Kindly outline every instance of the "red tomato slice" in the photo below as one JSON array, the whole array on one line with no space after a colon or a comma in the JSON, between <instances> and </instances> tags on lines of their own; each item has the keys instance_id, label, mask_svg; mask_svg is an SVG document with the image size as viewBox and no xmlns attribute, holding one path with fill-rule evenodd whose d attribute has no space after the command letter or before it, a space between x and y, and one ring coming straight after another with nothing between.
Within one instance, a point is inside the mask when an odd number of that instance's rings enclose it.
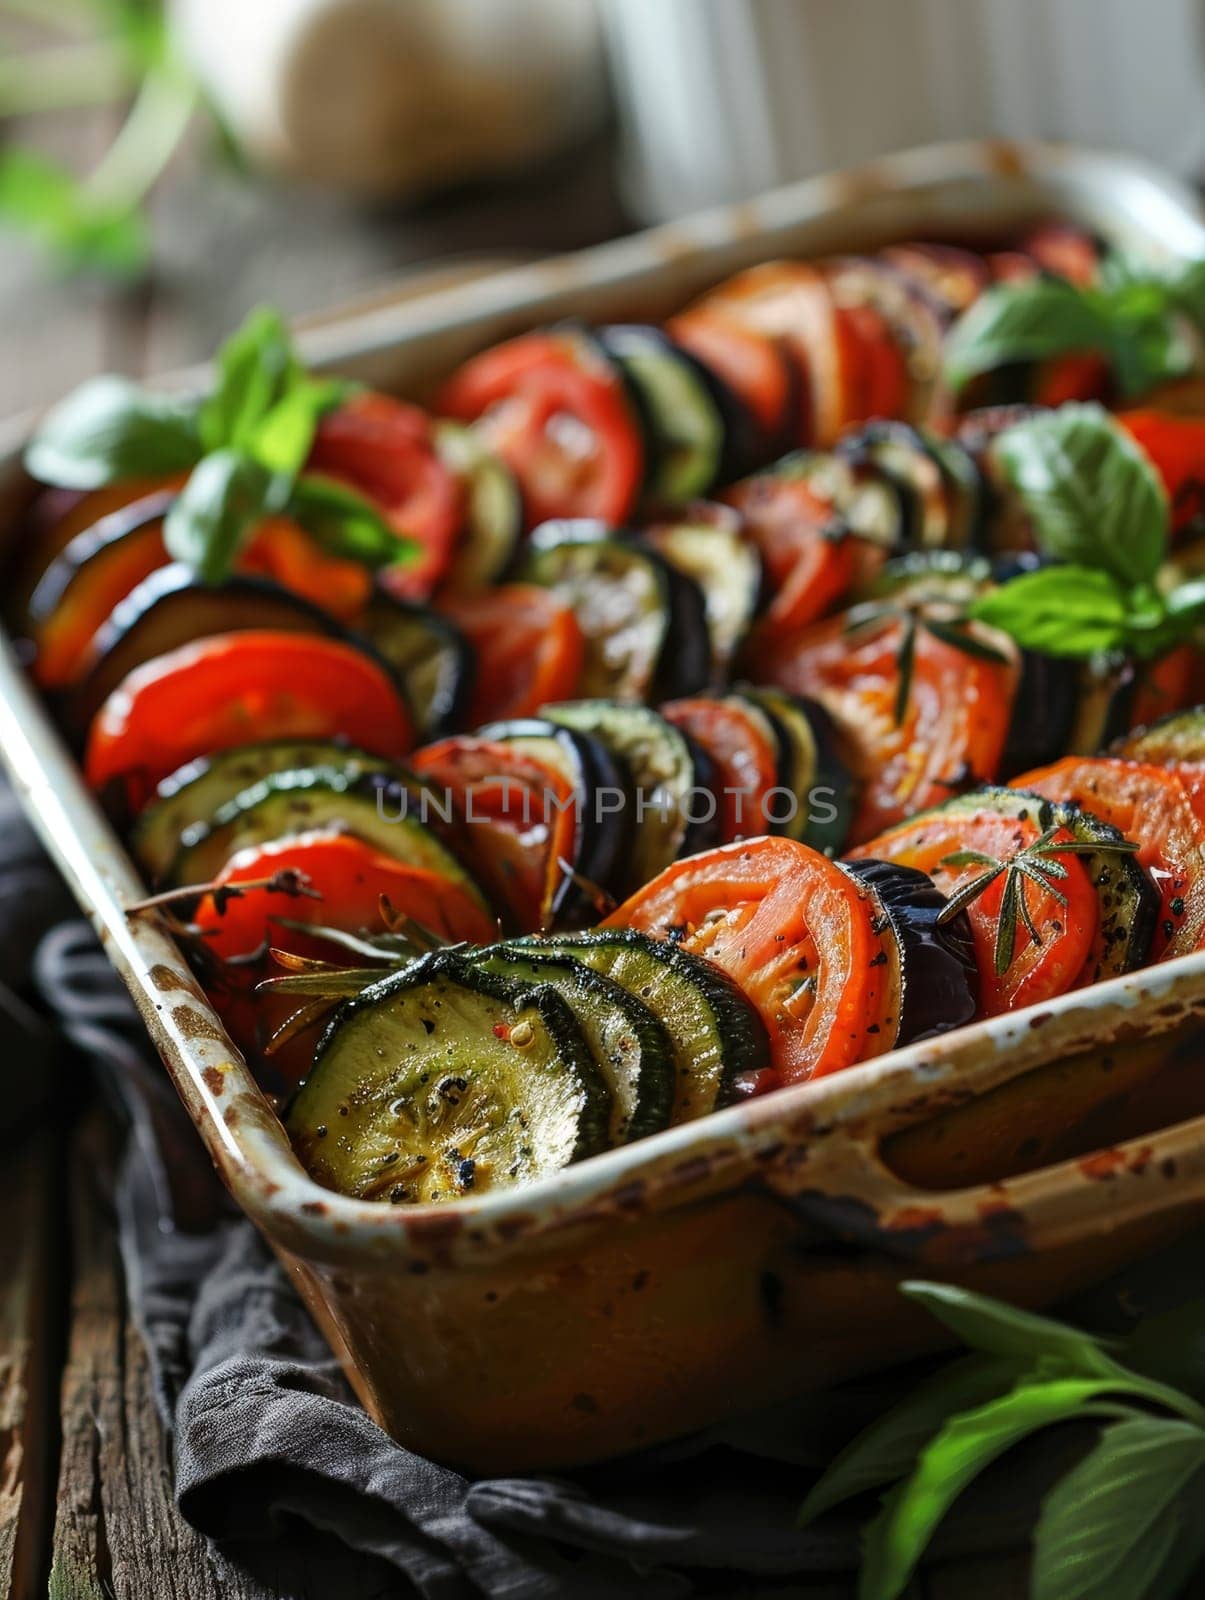
<instances>
[{"instance_id":1,"label":"red tomato slice","mask_svg":"<svg viewBox=\"0 0 1205 1600\"><path fill-rule=\"evenodd\" d=\"M267 955L267 944L299 956L354 964L354 958L317 936L283 925L283 921L323 926L350 933L371 934L385 931L380 902L384 894L396 912L408 915L449 940L487 941L495 935L489 916L464 888L432 871L400 863L348 833L313 832L239 851L221 872L217 883L228 886L268 879L288 868L304 874L321 899L258 888L220 902L208 895L201 900L194 919L206 940L206 948L221 960L241 959L211 986L215 1007L239 1048L247 1055L259 1055L273 1034L294 1015L302 1003L295 997L252 992L258 980L285 974ZM272 1055L273 1066L295 1082L309 1069L314 1034L304 1032ZM245 959L262 950L260 961Z\"/></svg>"},{"instance_id":2,"label":"red tomato slice","mask_svg":"<svg viewBox=\"0 0 1205 1600\"><path fill-rule=\"evenodd\" d=\"M1022 919L1017 922L1013 960L1002 977L995 973L995 950L1005 883L1003 874L967 907L979 977L979 1016L989 1016L1056 997L1085 982L1095 969L1094 944L1099 924L1098 898L1082 861L1069 852L1057 858L1068 874L1057 883L1067 906L1026 878L1019 885L1042 942L1036 946ZM959 851L974 850L1005 862L1039 837L1038 825L987 808L972 814L929 813L889 830L851 852L852 857L891 860L927 873L943 893L950 895L984 873L983 865L952 866L947 859ZM1073 842L1073 835L1066 829L1053 836L1056 842Z\"/></svg>"},{"instance_id":3,"label":"red tomato slice","mask_svg":"<svg viewBox=\"0 0 1205 1600\"><path fill-rule=\"evenodd\" d=\"M77 681L87 666L89 643L114 609L138 584L167 562L161 518L137 528L108 543L77 571L62 591L54 608L34 633L36 652L33 674L39 685L59 689Z\"/></svg>"},{"instance_id":4,"label":"red tomato slice","mask_svg":"<svg viewBox=\"0 0 1205 1600\"><path fill-rule=\"evenodd\" d=\"M765 335L784 338L804 368L806 400L798 442L824 448L832 446L856 409L856 370L859 348L848 324L840 316L821 268L802 262L776 261L745 270L714 289L698 305L731 317Z\"/></svg>"},{"instance_id":5,"label":"red tomato slice","mask_svg":"<svg viewBox=\"0 0 1205 1600\"><path fill-rule=\"evenodd\" d=\"M696 307L670 320L666 330L675 341L715 372L744 403L768 441L778 442L787 438L795 387L794 368L781 340L754 331L718 310Z\"/></svg>"},{"instance_id":6,"label":"red tomato slice","mask_svg":"<svg viewBox=\"0 0 1205 1600\"><path fill-rule=\"evenodd\" d=\"M1081 287L1088 287L1096 282L1099 274L1100 251L1094 238L1084 229L1062 222L1047 222L1032 229L1021 241L1021 249L1035 260L1042 269Z\"/></svg>"},{"instance_id":7,"label":"red tomato slice","mask_svg":"<svg viewBox=\"0 0 1205 1600\"><path fill-rule=\"evenodd\" d=\"M361 563L329 555L297 524L286 518L270 518L259 524L236 564L240 572L261 574L322 608L345 623L353 623L372 593L373 579L371 571Z\"/></svg>"},{"instance_id":8,"label":"red tomato slice","mask_svg":"<svg viewBox=\"0 0 1205 1600\"><path fill-rule=\"evenodd\" d=\"M819 618L843 599L855 578L857 541L846 535L832 505L818 495L805 479L769 472L744 479L722 497L741 514L747 534L759 550L774 594L764 619L774 631L798 627Z\"/></svg>"},{"instance_id":9,"label":"red tomato slice","mask_svg":"<svg viewBox=\"0 0 1205 1600\"><path fill-rule=\"evenodd\" d=\"M782 1083L796 1082L842 1069L890 1049L897 1031L901 991L898 953L876 898L828 858L793 840L764 837L726 846L674 863L612 913L603 926L632 927L658 938L673 937L683 948L713 961L736 981L761 1014L769 1035L774 1066Z\"/></svg>"},{"instance_id":10,"label":"red tomato slice","mask_svg":"<svg viewBox=\"0 0 1205 1600\"><path fill-rule=\"evenodd\" d=\"M571 607L551 591L536 585L506 584L489 591L448 599L440 607L468 638L476 656L476 674L470 719L476 724L534 714L545 703L573 697L580 679L585 653L584 636Z\"/></svg>"},{"instance_id":11,"label":"red tomato slice","mask_svg":"<svg viewBox=\"0 0 1205 1600\"><path fill-rule=\"evenodd\" d=\"M411 748L412 732L408 714L385 670L352 644L315 635L254 630L199 639L143 664L127 676L92 720L84 766L89 783L98 791L114 780L124 779L132 805L148 799L157 782L190 760L220 750L269 739L342 737L381 756L398 757Z\"/></svg>"},{"instance_id":12,"label":"red tomato slice","mask_svg":"<svg viewBox=\"0 0 1205 1600\"><path fill-rule=\"evenodd\" d=\"M822 702L847 740L847 752L861 787L861 803L850 835L857 844L908 816L946 800L954 791L995 779L1003 753L1020 672L1019 653L1007 637L972 625L971 632L1007 658L1000 662L985 660L939 640L922 628L917 630L910 690L901 723L896 722L905 620L893 616L849 633L844 614L767 644L757 659L767 681Z\"/></svg>"},{"instance_id":13,"label":"red tomato slice","mask_svg":"<svg viewBox=\"0 0 1205 1600\"><path fill-rule=\"evenodd\" d=\"M1034 404L1055 408L1071 401L1106 400L1112 389L1112 366L1105 357L1091 350L1049 359L1039 364L1035 374L1033 389Z\"/></svg>"},{"instance_id":14,"label":"red tomato slice","mask_svg":"<svg viewBox=\"0 0 1205 1600\"><path fill-rule=\"evenodd\" d=\"M768 794L777 785L777 752L772 730L754 707L742 705L738 700L700 697L667 702L659 708L662 716L693 738L713 761L717 769L722 843L729 843L764 831L769 810Z\"/></svg>"},{"instance_id":15,"label":"red tomato slice","mask_svg":"<svg viewBox=\"0 0 1205 1600\"><path fill-rule=\"evenodd\" d=\"M423 550L416 562L383 572L382 581L399 597L426 600L449 568L464 513L464 487L440 458L433 442L429 420L422 410L382 394L366 393L352 398L320 421L308 465L310 469L346 483L371 499L398 534L416 540Z\"/></svg>"},{"instance_id":16,"label":"red tomato slice","mask_svg":"<svg viewBox=\"0 0 1205 1600\"><path fill-rule=\"evenodd\" d=\"M1178 532L1205 517L1205 418L1176 415L1152 410L1133 410L1121 414L1117 419L1149 458L1162 480L1172 506L1173 530Z\"/></svg>"},{"instance_id":17,"label":"red tomato slice","mask_svg":"<svg viewBox=\"0 0 1205 1600\"><path fill-rule=\"evenodd\" d=\"M859 401L853 422L878 418L901 418L907 415L910 395L910 381L906 356L892 334L889 323L878 308L868 303L843 308L841 313L847 318L860 348L860 382Z\"/></svg>"},{"instance_id":18,"label":"red tomato slice","mask_svg":"<svg viewBox=\"0 0 1205 1600\"><path fill-rule=\"evenodd\" d=\"M452 737L422 748L411 759L412 770L435 785L442 805L444 793L450 795L463 822L460 853L492 902L508 909L513 926L523 932L537 932L549 924L549 908L563 876L559 860L573 861L576 820L568 803L573 789L556 770L506 744L465 735Z\"/></svg>"},{"instance_id":19,"label":"red tomato slice","mask_svg":"<svg viewBox=\"0 0 1205 1600\"><path fill-rule=\"evenodd\" d=\"M1151 876L1163 904L1152 952L1152 959L1168 959L1205 947L1205 836L1186 791L1175 773L1159 766L1117 758L1068 756L1052 765L1012 779L1012 785L1053 799L1073 801L1139 844L1137 859Z\"/></svg>"},{"instance_id":20,"label":"red tomato slice","mask_svg":"<svg viewBox=\"0 0 1205 1600\"><path fill-rule=\"evenodd\" d=\"M644 448L638 423L621 375L590 340L574 332L532 333L497 346L468 361L445 385L436 403L443 414L464 422L477 423L486 443L509 465L521 487L529 527L556 517L592 517L622 526L634 510L644 476Z\"/></svg>"}]
</instances>

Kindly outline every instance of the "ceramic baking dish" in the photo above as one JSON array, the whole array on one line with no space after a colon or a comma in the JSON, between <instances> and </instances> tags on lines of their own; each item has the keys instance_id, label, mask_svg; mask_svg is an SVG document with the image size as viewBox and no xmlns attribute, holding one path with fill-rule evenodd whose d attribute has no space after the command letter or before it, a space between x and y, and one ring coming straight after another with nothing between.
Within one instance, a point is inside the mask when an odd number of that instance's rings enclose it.
<instances>
[{"instance_id":1,"label":"ceramic baking dish","mask_svg":"<svg viewBox=\"0 0 1205 1600\"><path fill-rule=\"evenodd\" d=\"M500 1472L588 1461L650 1442L923 1348L934 1332L894 1291L905 1273L943 1275L1036 1303L1086 1282L1200 1219L1205 1211L1205 1101L1200 1042L1205 1033L1205 953L1135 974L732 1109L590 1160L538 1185L434 1207L389 1207L342 1198L313 1185L294 1158L280 1125L157 917L124 912L144 890L6 643L0 648L0 750L29 814L100 934L227 1186L285 1261L371 1415L406 1444L464 1468ZM1128 161L1065 149L976 143L915 151L576 255L340 320L306 337L313 360L415 396L472 350L525 327L572 313L597 320L662 314L734 268L773 256L857 249L908 235L998 233L1053 212L1094 227L1112 241L1157 257L1205 256L1205 226L1190 196L1158 174ZM0 526L11 534L28 491L17 463L15 430L0 475Z\"/></svg>"}]
</instances>

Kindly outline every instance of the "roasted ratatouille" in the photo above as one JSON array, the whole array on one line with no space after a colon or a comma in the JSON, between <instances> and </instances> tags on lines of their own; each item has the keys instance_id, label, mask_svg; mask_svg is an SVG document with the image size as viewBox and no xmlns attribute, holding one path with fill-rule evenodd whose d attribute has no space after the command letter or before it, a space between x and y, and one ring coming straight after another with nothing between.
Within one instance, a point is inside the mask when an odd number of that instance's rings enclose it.
<instances>
[{"instance_id":1,"label":"roasted ratatouille","mask_svg":"<svg viewBox=\"0 0 1205 1600\"><path fill-rule=\"evenodd\" d=\"M426 409L304 370L276 313L257 311L221 351L208 393L186 401L106 378L85 386L46 419L26 455L37 492L9 592L31 668L234 1039L258 1068L310 1173L330 1189L389 1203L441 1201L530 1180L741 1099L839 1071L918 1040L1205 947L1205 405L1195 363L1205 337L1199 270L1140 274L1079 231L1057 224L986 251L910 242L865 257L773 262L736 274L659 327L561 325L524 334L466 361ZM1118 285L1146 284L1138 326Z\"/></svg>"}]
</instances>

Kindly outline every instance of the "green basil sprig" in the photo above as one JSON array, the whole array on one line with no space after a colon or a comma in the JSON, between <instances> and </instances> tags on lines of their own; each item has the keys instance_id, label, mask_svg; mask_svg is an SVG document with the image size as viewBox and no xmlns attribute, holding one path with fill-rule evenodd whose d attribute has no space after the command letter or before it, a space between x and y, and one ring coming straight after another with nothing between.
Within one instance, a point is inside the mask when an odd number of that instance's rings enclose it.
<instances>
[{"instance_id":1,"label":"green basil sprig","mask_svg":"<svg viewBox=\"0 0 1205 1600\"><path fill-rule=\"evenodd\" d=\"M1032 1593L1036 1600L1161 1600L1176 1593L1205 1555L1205 1406L1205 1374L1198 1355L1205 1339L1205 1299L1143 1321L1125 1341L1108 1342L1072 1327L948 1285L914 1282L901 1285L906 1296L922 1304L976 1352L940 1372L859 1436L832 1464L800 1509L800 1523L810 1523L835 1504L875 1488L892 1485L865 1531L859 1600L894 1600L906 1589L928 1542L960 1492L1010 1447L1046 1427L1077 1419L1104 1423L1093 1447L1045 1496L1034 1539Z\"/></svg>"},{"instance_id":2,"label":"green basil sprig","mask_svg":"<svg viewBox=\"0 0 1205 1600\"><path fill-rule=\"evenodd\" d=\"M1156 657L1191 637L1205 619L1205 580L1188 580L1169 588L1157 581L1168 553L1170 516L1166 493L1152 465L1127 433L1098 405L1069 405L1026 419L1001 433L993 446L994 457L1033 524L1041 550L1059 563L1016 577L971 603L969 616L1011 635L1021 647L1059 656L1086 657L1115 650L1142 660Z\"/></svg>"},{"instance_id":3,"label":"green basil sprig","mask_svg":"<svg viewBox=\"0 0 1205 1600\"><path fill-rule=\"evenodd\" d=\"M225 578L255 526L265 517L284 514L297 522L329 553L374 567L406 563L417 555L417 544L397 534L370 500L342 485L303 473L320 419L353 392L351 384L310 376L299 362L281 313L266 307L253 311L217 354L214 385L205 397L182 398L154 393L120 377L91 379L47 415L27 449L24 462L32 476L45 483L86 491L128 479L190 474L165 518L164 539L172 558L190 565L206 583Z\"/></svg>"},{"instance_id":4,"label":"green basil sprig","mask_svg":"<svg viewBox=\"0 0 1205 1600\"><path fill-rule=\"evenodd\" d=\"M1073 353L1097 352L1108 360L1121 395L1132 398L1159 383L1189 375L1195 368L1200 341L1205 332L1205 263L1196 262L1164 271L1131 269L1120 257L1106 260L1099 283L1081 287L1046 275L992 286L981 295L951 329L944 351L945 380L956 391L981 374L1009 364L1035 362Z\"/></svg>"}]
</instances>

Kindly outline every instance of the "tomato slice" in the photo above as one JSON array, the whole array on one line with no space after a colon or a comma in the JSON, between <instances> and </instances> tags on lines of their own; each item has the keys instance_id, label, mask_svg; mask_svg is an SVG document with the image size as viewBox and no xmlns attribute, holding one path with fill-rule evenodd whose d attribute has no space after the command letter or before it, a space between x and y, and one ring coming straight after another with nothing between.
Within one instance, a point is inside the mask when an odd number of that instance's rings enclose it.
<instances>
[{"instance_id":1,"label":"tomato slice","mask_svg":"<svg viewBox=\"0 0 1205 1600\"><path fill-rule=\"evenodd\" d=\"M1151 877L1161 898L1161 913L1151 959L1168 959L1205 947L1205 835L1186 790L1174 772L1155 765L1118 758L1069 756L1047 767L1016 777L1011 784L1051 799L1073 801L1139 844L1137 859Z\"/></svg>"},{"instance_id":2,"label":"tomato slice","mask_svg":"<svg viewBox=\"0 0 1205 1600\"><path fill-rule=\"evenodd\" d=\"M1098 280L1101 252L1093 236L1087 231L1068 223L1052 221L1037 225L1021 239L1021 248L1044 270L1081 287L1089 287Z\"/></svg>"},{"instance_id":3,"label":"tomato slice","mask_svg":"<svg viewBox=\"0 0 1205 1600\"><path fill-rule=\"evenodd\" d=\"M1054 408L1073 401L1107 400L1112 388L1112 366L1105 357L1093 351L1085 351L1048 359L1037 366L1033 382L1032 398L1035 404Z\"/></svg>"},{"instance_id":4,"label":"tomato slice","mask_svg":"<svg viewBox=\"0 0 1205 1600\"><path fill-rule=\"evenodd\" d=\"M847 535L831 504L818 495L806 480L772 472L747 477L722 497L742 515L745 531L759 550L773 593L764 621L774 630L800 627L819 618L845 597L856 574L856 540Z\"/></svg>"},{"instance_id":5,"label":"tomato slice","mask_svg":"<svg viewBox=\"0 0 1205 1600\"><path fill-rule=\"evenodd\" d=\"M1005 658L992 661L942 641L920 626L916 632L910 687L899 723L897 719L907 618L893 615L850 631L845 614L840 614L766 644L757 658L767 681L822 702L844 737L862 796L850 835L855 844L873 836L891 824L949 798L952 793L996 777L1004 750L1020 672L1019 651L1005 636L973 624L968 629L973 638Z\"/></svg>"},{"instance_id":6,"label":"tomato slice","mask_svg":"<svg viewBox=\"0 0 1205 1600\"><path fill-rule=\"evenodd\" d=\"M1003 874L967 907L979 977L979 1016L991 1016L1028 1004L1049 1000L1083 983L1094 968L1093 951L1099 920L1098 898L1082 861L1069 852L1057 856L1067 875L1057 881L1066 906L1027 877L1020 880L1020 891L1042 942L1035 944L1022 918L1016 921L1013 959L1002 976L995 971L995 954L1005 883ZM1005 862L1040 837L1036 823L986 808L975 813L929 813L891 829L850 852L853 857L894 861L924 871L948 897L984 873L983 864L954 865L948 858L969 849ZM1051 842L1074 843L1071 832L1060 828Z\"/></svg>"},{"instance_id":7,"label":"tomato slice","mask_svg":"<svg viewBox=\"0 0 1205 1600\"><path fill-rule=\"evenodd\" d=\"M418 408L375 392L354 396L320 421L308 464L309 469L345 483L373 500L396 533L417 541L422 550L416 561L384 571L381 582L400 597L421 600L428 598L450 567L465 508L463 486L437 453L428 416Z\"/></svg>"},{"instance_id":8,"label":"tomato slice","mask_svg":"<svg viewBox=\"0 0 1205 1600\"><path fill-rule=\"evenodd\" d=\"M718 375L747 407L767 440L776 443L787 440L794 398L795 380L793 365L781 340L751 329L719 310L710 310L700 305L668 321L667 331L673 339Z\"/></svg>"},{"instance_id":9,"label":"tomato slice","mask_svg":"<svg viewBox=\"0 0 1205 1600\"><path fill-rule=\"evenodd\" d=\"M537 585L507 584L480 593L447 599L440 608L463 632L475 651L476 671L470 719L476 724L530 715L549 702L573 697L579 683L585 656L585 638L572 608L552 591Z\"/></svg>"},{"instance_id":10,"label":"tomato slice","mask_svg":"<svg viewBox=\"0 0 1205 1600\"><path fill-rule=\"evenodd\" d=\"M846 318L859 347L860 384L858 401L852 422L879 418L901 418L907 414L910 394L910 380L906 355L893 335L888 321L877 307L868 303L839 308L839 314Z\"/></svg>"},{"instance_id":11,"label":"tomato slice","mask_svg":"<svg viewBox=\"0 0 1205 1600\"><path fill-rule=\"evenodd\" d=\"M267 519L256 528L236 564L240 572L260 574L319 606L345 623L354 622L373 592L372 572L360 562L343 559L327 554L305 530L284 517Z\"/></svg>"},{"instance_id":12,"label":"tomato slice","mask_svg":"<svg viewBox=\"0 0 1205 1600\"><path fill-rule=\"evenodd\" d=\"M285 923L305 923L363 935L385 932L380 896L385 895L396 912L410 916L449 940L488 941L495 932L484 909L463 887L430 870L402 864L350 834L315 831L239 851L221 872L217 883L224 887L269 879L288 868L304 874L321 899L260 888L221 901L208 894L200 901L194 919L214 957L237 964L226 968L210 987L215 1007L238 1046L248 1055L259 1055L273 1034L295 1014L301 1004L295 996L253 993L255 984L265 977L283 976L283 969L268 958L267 944L299 956L353 964L355 959L324 940ZM313 1033L303 1033L270 1057L275 1068L294 1083L308 1070L313 1046Z\"/></svg>"},{"instance_id":13,"label":"tomato slice","mask_svg":"<svg viewBox=\"0 0 1205 1600\"><path fill-rule=\"evenodd\" d=\"M699 304L710 311L716 310L763 334L783 338L803 368L805 398L797 442L825 448L833 444L856 410L858 342L850 324L840 317L822 269L803 262L777 261L746 269L711 291Z\"/></svg>"},{"instance_id":14,"label":"tomato slice","mask_svg":"<svg viewBox=\"0 0 1205 1600\"><path fill-rule=\"evenodd\" d=\"M121 779L134 806L149 798L157 782L189 761L219 750L270 739L342 737L386 758L403 755L413 742L409 716L385 670L353 644L316 635L254 630L199 639L143 664L127 675L94 718L88 737L84 771L95 790Z\"/></svg>"},{"instance_id":15,"label":"tomato slice","mask_svg":"<svg viewBox=\"0 0 1205 1600\"><path fill-rule=\"evenodd\" d=\"M516 750L512 744L456 735L420 749L411 759L412 770L435 785L441 802L449 795L461 820L461 854L493 903L506 907L513 926L523 932L537 932L549 924L549 907L563 875L559 860L573 862L576 822L570 804L573 787L552 767Z\"/></svg>"},{"instance_id":16,"label":"tomato slice","mask_svg":"<svg viewBox=\"0 0 1205 1600\"><path fill-rule=\"evenodd\" d=\"M805 845L783 838L764 837L727 845L673 864L611 914L603 926L632 927L655 937L670 938L726 970L761 1013L770 1038L773 1063L781 1082L792 1083L836 1071L891 1049L897 1030L901 992L898 952L876 899L836 864Z\"/></svg>"},{"instance_id":17,"label":"tomato slice","mask_svg":"<svg viewBox=\"0 0 1205 1600\"><path fill-rule=\"evenodd\" d=\"M592 341L578 333L560 331L525 335L494 347L471 359L454 374L438 396L437 410L459 421L478 424L486 444L510 466L521 488L529 526L557 517L594 517L622 526L635 508L644 476L644 448L639 425L621 375Z\"/></svg>"},{"instance_id":18,"label":"tomato slice","mask_svg":"<svg viewBox=\"0 0 1205 1600\"><path fill-rule=\"evenodd\" d=\"M77 569L60 594L54 608L34 631L36 653L32 675L45 688L63 688L78 680L87 665L89 644L117 604L168 560L163 538L162 517L147 522L104 545L86 564Z\"/></svg>"},{"instance_id":19,"label":"tomato slice","mask_svg":"<svg viewBox=\"0 0 1205 1600\"><path fill-rule=\"evenodd\" d=\"M1205 418L1172 414L1148 409L1124 412L1117 419L1148 457L1161 477L1171 503L1174 532L1179 532L1205 518Z\"/></svg>"},{"instance_id":20,"label":"tomato slice","mask_svg":"<svg viewBox=\"0 0 1205 1600\"><path fill-rule=\"evenodd\" d=\"M755 709L733 700L699 697L675 700L661 705L660 714L695 740L715 764L718 778L721 842L732 842L764 831L771 806L767 797L777 784L778 755L771 727L758 717Z\"/></svg>"}]
</instances>

